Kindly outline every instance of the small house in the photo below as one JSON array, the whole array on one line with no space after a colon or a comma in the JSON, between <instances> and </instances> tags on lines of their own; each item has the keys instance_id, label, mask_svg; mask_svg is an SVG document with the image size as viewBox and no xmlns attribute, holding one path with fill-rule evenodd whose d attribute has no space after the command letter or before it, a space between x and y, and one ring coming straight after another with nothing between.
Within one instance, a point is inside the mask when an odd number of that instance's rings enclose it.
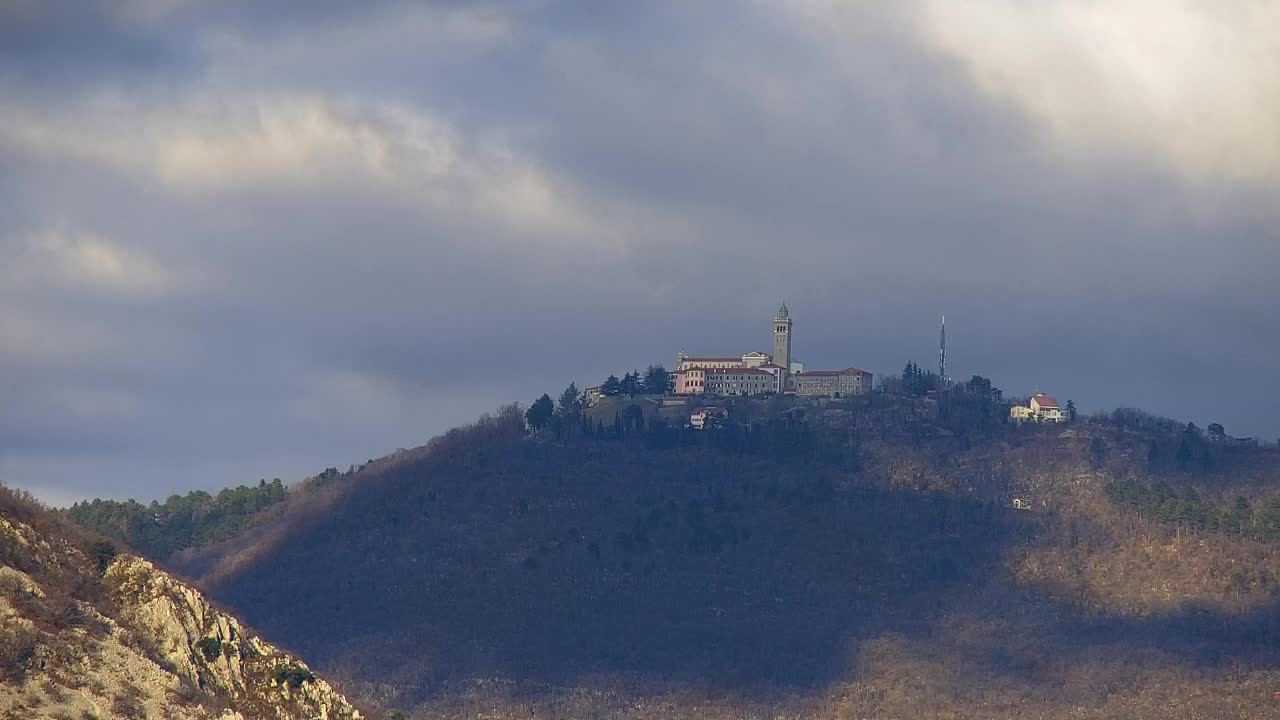
<instances>
[{"instance_id":1,"label":"small house","mask_svg":"<svg viewBox=\"0 0 1280 720\"><path fill-rule=\"evenodd\" d=\"M1060 407L1055 399L1043 393L1037 393L1030 398L1026 406L1014 406L1010 408L1010 419L1018 423L1029 421L1048 423L1062 423L1068 420L1066 412Z\"/></svg>"}]
</instances>

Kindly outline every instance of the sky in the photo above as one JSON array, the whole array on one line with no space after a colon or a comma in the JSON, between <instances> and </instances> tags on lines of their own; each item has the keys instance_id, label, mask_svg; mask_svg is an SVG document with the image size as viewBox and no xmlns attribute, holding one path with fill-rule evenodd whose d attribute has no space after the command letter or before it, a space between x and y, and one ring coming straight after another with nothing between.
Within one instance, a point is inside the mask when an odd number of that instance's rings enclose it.
<instances>
[{"instance_id":1,"label":"sky","mask_svg":"<svg viewBox=\"0 0 1280 720\"><path fill-rule=\"evenodd\" d=\"M259 3L246 0L0 0L0 481L59 505L90 497L150 499L278 477L291 481L416 445L489 409L673 359L677 351L718 355L770 349L771 317L784 298L795 321L794 355L812 368L860 367L878 374L936 362L938 316L947 314L950 375L984 374L1011 395L1043 390L1088 412L1124 405L1274 441L1279 434L1277 373L1280 246L1280 5L1268 0L1005 0L558 2L367 2Z\"/></svg>"}]
</instances>

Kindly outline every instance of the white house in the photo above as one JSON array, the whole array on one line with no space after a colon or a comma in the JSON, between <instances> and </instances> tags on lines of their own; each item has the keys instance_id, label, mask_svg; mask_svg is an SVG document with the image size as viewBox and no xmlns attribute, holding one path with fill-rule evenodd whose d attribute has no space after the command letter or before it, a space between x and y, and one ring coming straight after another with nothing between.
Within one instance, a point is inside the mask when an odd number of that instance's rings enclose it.
<instances>
[{"instance_id":1,"label":"white house","mask_svg":"<svg viewBox=\"0 0 1280 720\"><path fill-rule=\"evenodd\" d=\"M1031 398L1026 406L1013 406L1010 410L1010 418L1014 421L1019 423L1029 421L1035 422L1062 423L1069 419L1067 413L1060 407L1055 399L1043 393L1036 393Z\"/></svg>"}]
</instances>

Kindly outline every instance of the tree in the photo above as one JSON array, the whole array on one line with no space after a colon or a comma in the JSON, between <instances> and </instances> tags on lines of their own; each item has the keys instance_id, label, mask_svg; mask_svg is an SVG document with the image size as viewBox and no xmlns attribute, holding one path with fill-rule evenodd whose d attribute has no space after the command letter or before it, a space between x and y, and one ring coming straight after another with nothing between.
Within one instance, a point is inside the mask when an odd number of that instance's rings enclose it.
<instances>
[{"instance_id":1,"label":"tree","mask_svg":"<svg viewBox=\"0 0 1280 720\"><path fill-rule=\"evenodd\" d=\"M643 430L645 421L643 410L637 405L633 404L627 406L623 412L622 417L623 425L627 431L636 430Z\"/></svg>"},{"instance_id":2,"label":"tree","mask_svg":"<svg viewBox=\"0 0 1280 720\"><path fill-rule=\"evenodd\" d=\"M622 394L622 390L621 383L618 377L614 375L609 375L601 386L601 393L606 396L613 397Z\"/></svg>"},{"instance_id":3,"label":"tree","mask_svg":"<svg viewBox=\"0 0 1280 720\"><path fill-rule=\"evenodd\" d=\"M1176 460L1180 469L1187 469L1192 459L1192 447L1187 437L1183 437L1176 452Z\"/></svg>"},{"instance_id":4,"label":"tree","mask_svg":"<svg viewBox=\"0 0 1280 720\"><path fill-rule=\"evenodd\" d=\"M902 383L905 390L909 393L916 396L924 396L931 390L936 389L940 384L937 374L932 372L923 370L913 362L908 362L902 374Z\"/></svg>"},{"instance_id":5,"label":"tree","mask_svg":"<svg viewBox=\"0 0 1280 720\"><path fill-rule=\"evenodd\" d=\"M1068 422L1075 422L1078 415L1077 409L1072 399L1068 399L1065 409L1067 416Z\"/></svg>"},{"instance_id":6,"label":"tree","mask_svg":"<svg viewBox=\"0 0 1280 720\"><path fill-rule=\"evenodd\" d=\"M1154 468L1160 463L1161 455L1159 446L1154 440L1149 444L1147 456L1147 464L1149 468Z\"/></svg>"},{"instance_id":7,"label":"tree","mask_svg":"<svg viewBox=\"0 0 1280 720\"><path fill-rule=\"evenodd\" d=\"M1226 439L1226 434L1224 426L1218 423L1212 423L1207 426L1207 434L1210 439L1216 442L1220 442Z\"/></svg>"},{"instance_id":8,"label":"tree","mask_svg":"<svg viewBox=\"0 0 1280 720\"><path fill-rule=\"evenodd\" d=\"M116 548L113 543L105 540L99 540L94 543L91 549L92 555L95 561L99 573L104 573L114 560L118 553Z\"/></svg>"},{"instance_id":9,"label":"tree","mask_svg":"<svg viewBox=\"0 0 1280 720\"><path fill-rule=\"evenodd\" d=\"M641 389L640 378L639 371L626 373L621 381L620 386L621 393L633 398Z\"/></svg>"},{"instance_id":10,"label":"tree","mask_svg":"<svg viewBox=\"0 0 1280 720\"><path fill-rule=\"evenodd\" d=\"M541 430L547 426L554 414L554 404L549 396L545 393L530 406L526 412L526 420L528 424L535 432Z\"/></svg>"},{"instance_id":11,"label":"tree","mask_svg":"<svg viewBox=\"0 0 1280 720\"><path fill-rule=\"evenodd\" d=\"M563 417L570 420L574 419L582 412L582 400L579 392L575 384L571 382L561 395L558 402L558 413Z\"/></svg>"},{"instance_id":12,"label":"tree","mask_svg":"<svg viewBox=\"0 0 1280 720\"><path fill-rule=\"evenodd\" d=\"M988 378L978 375L974 375L965 385L966 389L971 393L985 397L989 397L992 391L992 381Z\"/></svg>"},{"instance_id":13,"label":"tree","mask_svg":"<svg viewBox=\"0 0 1280 720\"><path fill-rule=\"evenodd\" d=\"M672 385L670 375L666 369L660 365L650 365L645 372L643 380L644 392L648 394L666 394L672 389Z\"/></svg>"},{"instance_id":14,"label":"tree","mask_svg":"<svg viewBox=\"0 0 1280 720\"><path fill-rule=\"evenodd\" d=\"M1099 437L1096 436L1091 438L1089 445L1090 464L1095 469L1099 469L1104 466L1107 452L1105 442Z\"/></svg>"}]
</instances>

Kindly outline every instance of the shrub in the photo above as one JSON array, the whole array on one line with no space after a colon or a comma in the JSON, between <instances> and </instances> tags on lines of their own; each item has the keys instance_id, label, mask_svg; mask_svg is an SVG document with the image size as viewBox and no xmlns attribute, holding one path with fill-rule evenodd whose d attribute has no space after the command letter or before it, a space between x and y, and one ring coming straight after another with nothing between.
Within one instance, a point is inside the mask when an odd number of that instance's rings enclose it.
<instances>
[{"instance_id":1,"label":"shrub","mask_svg":"<svg viewBox=\"0 0 1280 720\"><path fill-rule=\"evenodd\" d=\"M0 677L11 680L19 679L25 675L28 663L34 655L37 645L37 634L34 629L24 624L14 623L0 629Z\"/></svg>"},{"instance_id":2,"label":"shrub","mask_svg":"<svg viewBox=\"0 0 1280 720\"><path fill-rule=\"evenodd\" d=\"M223 647L220 639L213 637L206 637L196 642L195 647L200 651L207 662L211 662L215 661L222 655Z\"/></svg>"},{"instance_id":3,"label":"shrub","mask_svg":"<svg viewBox=\"0 0 1280 720\"><path fill-rule=\"evenodd\" d=\"M295 664L278 666L273 671L272 677L277 683L286 684L293 689L297 689L305 682L313 682L316 678L313 673L305 668Z\"/></svg>"}]
</instances>

